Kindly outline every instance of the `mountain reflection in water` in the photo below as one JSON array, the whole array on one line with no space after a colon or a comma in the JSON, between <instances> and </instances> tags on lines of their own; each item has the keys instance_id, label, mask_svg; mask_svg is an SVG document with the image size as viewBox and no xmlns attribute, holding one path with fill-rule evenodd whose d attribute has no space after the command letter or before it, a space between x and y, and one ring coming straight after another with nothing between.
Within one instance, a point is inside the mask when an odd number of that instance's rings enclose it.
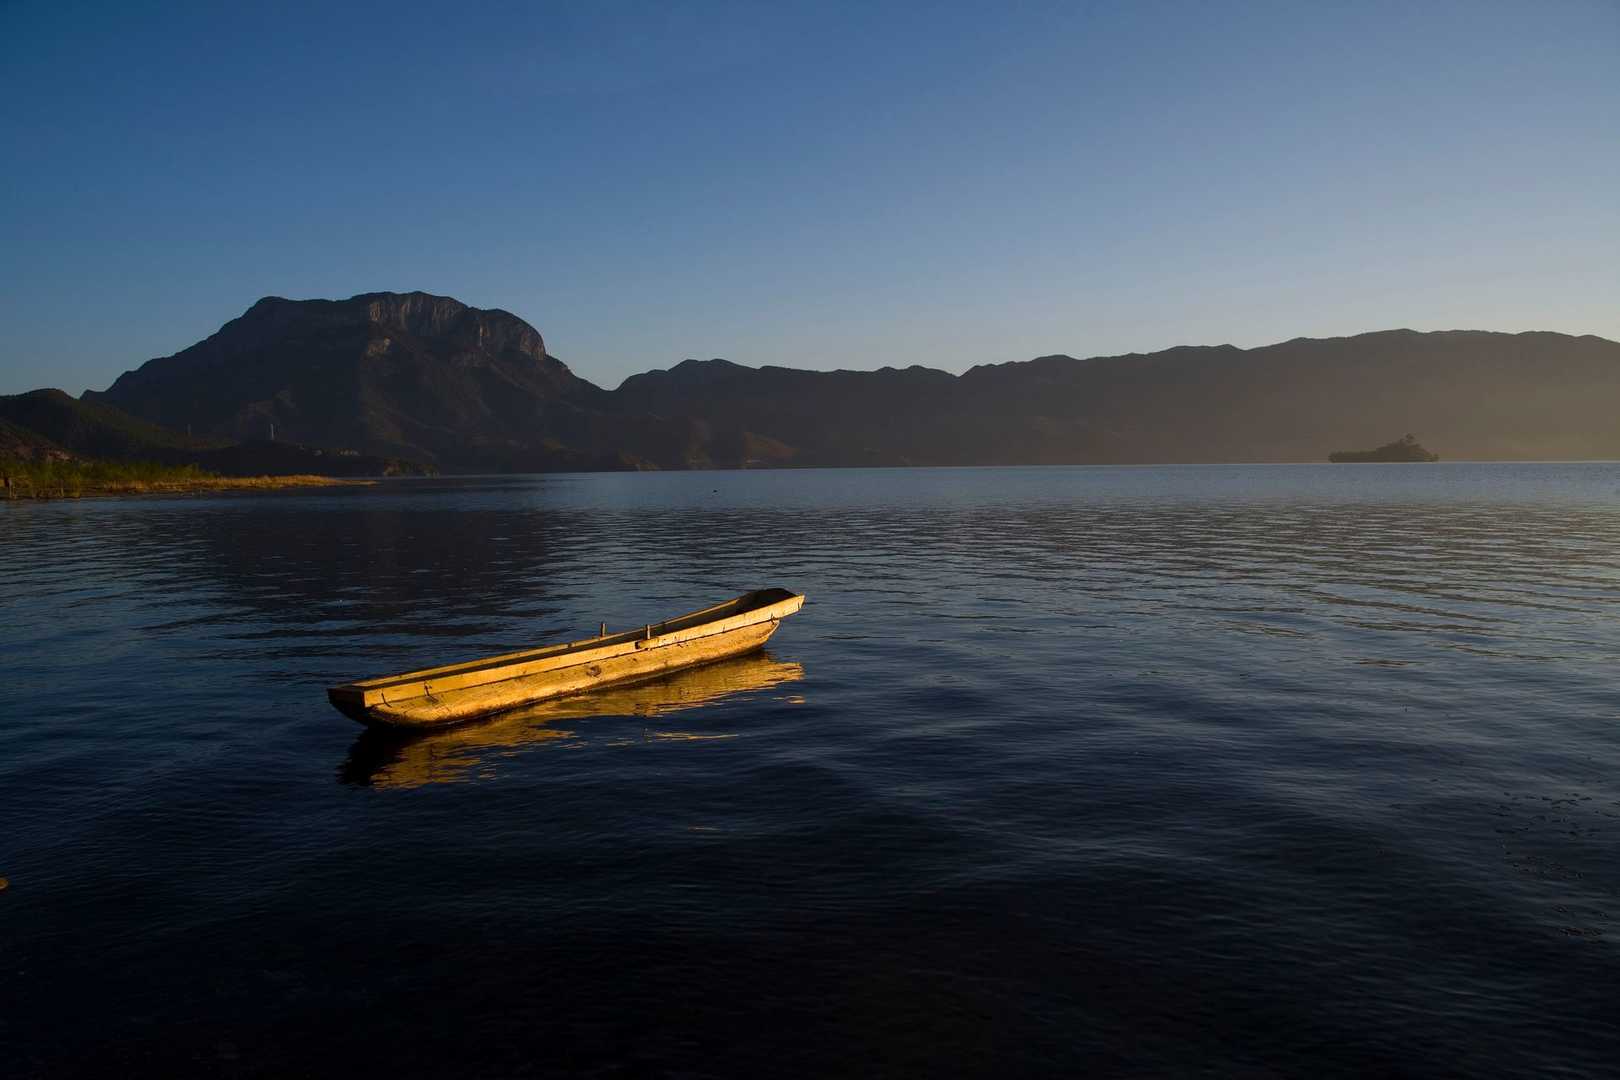
<instances>
[{"instance_id":1,"label":"mountain reflection in water","mask_svg":"<svg viewBox=\"0 0 1620 1080\"><path fill-rule=\"evenodd\" d=\"M420 734L403 734L368 728L357 738L340 770L341 782L378 788L414 788L435 784L475 782L492 778L500 761L542 744L577 745L585 740L575 729L556 726L556 722L594 717L657 717L693 709L739 695L772 689L804 678L804 666L761 652L695 668L662 678L526 706L488 720ZM672 741L696 741L734 737L726 734L644 731L642 738Z\"/></svg>"}]
</instances>

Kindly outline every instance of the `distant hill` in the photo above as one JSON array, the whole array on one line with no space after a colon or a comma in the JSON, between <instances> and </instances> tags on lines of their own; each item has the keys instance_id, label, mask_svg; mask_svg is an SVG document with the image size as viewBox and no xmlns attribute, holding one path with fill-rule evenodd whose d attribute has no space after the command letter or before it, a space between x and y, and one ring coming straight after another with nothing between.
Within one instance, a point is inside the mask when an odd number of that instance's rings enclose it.
<instances>
[{"instance_id":1,"label":"distant hill","mask_svg":"<svg viewBox=\"0 0 1620 1080\"><path fill-rule=\"evenodd\" d=\"M0 455L27 460L42 457L70 457L114 461L144 461L167 465L195 464L208 471L228 476L311 474L335 476L370 476L420 472L422 467L413 462L332 451L284 442L255 441L240 444L220 439L198 439L134 417L108 405L77 400L58 389L43 389L19 395L0 396Z\"/></svg>"},{"instance_id":2,"label":"distant hill","mask_svg":"<svg viewBox=\"0 0 1620 1080\"><path fill-rule=\"evenodd\" d=\"M708 361L688 360L672 369L631 376L608 398L608 406L628 416L653 415L694 419L709 436L705 448L710 459L730 465L743 464L750 452L763 464L831 466L986 463L997 460L1003 440L965 398L959 378L943 371L921 368L821 372L776 367L752 368L717 359Z\"/></svg>"},{"instance_id":3,"label":"distant hill","mask_svg":"<svg viewBox=\"0 0 1620 1080\"><path fill-rule=\"evenodd\" d=\"M60 459L68 458L72 455L44 436L6 420L0 418L0 458L15 459L26 461Z\"/></svg>"},{"instance_id":4,"label":"distant hill","mask_svg":"<svg viewBox=\"0 0 1620 1080\"><path fill-rule=\"evenodd\" d=\"M1451 459L1620 459L1620 343L1551 333L1385 331L1342 338L1300 339L1248 350L1226 345L1084 359L1058 355L973 368L961 376L926 368L823 372L694 360L632 377L611 392L580 378L547 352L540 333L517 316L423 293L371 293L340 301L265 298L203 342L124 374L104 393L84 396L169 428L232 441L265 436L273 422L279 439L417 459L458 471L786 465L894 465L1320 461L1335 448L1363 445L1368 431L1420 430Z\"/></svg>"},{"instance_id":5,"label":"distant hill","mask_svg":"<svg viewBox=\"0 0 1620 1080\"><path fill-rule=\"evenodd\" d=\"M1037 371L1001 370L1000 386L983 392L1029 412L1043 400L1064 403L1073 417L1099 431L1109 459L1151 461L1318 461L1332 448L1358 445L1368 430L1421 431L1451 459L1611 458L1620 453L1620 428L1612 421L1620 398L1620 345L1602 339L1549 333L1506 334L1466 331L1424 333L1400 330L1321 340L1301 339L1250 350L1184 348L1143 356L1033 364Z\"/></svg>"},{"instance_id":6,"label":"distant hill","mask_svg":"<svg viewBox=\"0 0 1620 1080\"><path fill-rule=\"evenodd\" d=\"M82 456L121 459L143 456L154 460L181 452L194 452L225 445L222 440L199 440L127 414L121 410L92 402L77 400L59 389L42 389L19 395L0 396L0 418L44 437L65 449Z\"/></svg>"},{"instance_id":7,"label":"distant hill","mask_svg":"<svg viewBox=\"0 0 1620 1080\"><path fill-rule=\"evenodd\" d=\"M1321 461L1333 448L1358 445L1369 430L1421 430L1452 459L1620 459L1620 344L1599 338L1548 333L1418 332L1400 330L1323 340L1299 339L1247 351L1230 346L1176 348L1156 353L1080 359L1064 356L973 368L959 377L926 368L823 372L693 361L626 380L613 397L618 408L691 417L716 427L739 422L790 447L796 464L1007 464Z\"/></svg>"}]
</instances>

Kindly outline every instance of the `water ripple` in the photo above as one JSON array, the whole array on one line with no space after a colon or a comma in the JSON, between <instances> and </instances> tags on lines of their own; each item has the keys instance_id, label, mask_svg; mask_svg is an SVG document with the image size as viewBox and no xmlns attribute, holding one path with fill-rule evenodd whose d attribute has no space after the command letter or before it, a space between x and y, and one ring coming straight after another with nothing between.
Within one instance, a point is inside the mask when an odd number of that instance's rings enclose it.
<instances>
[{"instance_id":1,"label":"water ripple","mask_svg":"<svg viewBox=\"0 0 1620 1080\"><path fill-rule=\"evenodd\" d=\"M0 646L7 662L0 763L0 921L0 1039L23 1074L217 1072L223 1043L234 1071L268 1075L386 1067L397 1075L523 1073L542 1060L613 1075L647 1066L702 1075L780 1072L775 1046L807 1037L802 1072L838 1074L853 1060L900 1062L899 1073L1055 1072L1597 1074L1620 1058L1611 989L1620 983L1620 704L1620 466L1451 466L1433 469L1309 467L860 471L402 481L364 490L0 506ZM362 735L326 705L321 688L338 681L628 626L772 583L810 594L756 667L403 744Z\"/></svg>"}]
</instances>

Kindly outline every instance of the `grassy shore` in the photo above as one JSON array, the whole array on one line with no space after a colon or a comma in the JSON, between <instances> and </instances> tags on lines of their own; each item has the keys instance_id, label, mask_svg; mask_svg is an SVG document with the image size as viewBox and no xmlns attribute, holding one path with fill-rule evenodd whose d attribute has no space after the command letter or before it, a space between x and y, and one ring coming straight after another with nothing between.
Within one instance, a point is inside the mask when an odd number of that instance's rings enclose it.
<instances>
[{"instance_id":1,"label":"grassy shore","mask_svg":"<svg viewBox=\"0 0 1620 1080\"><path fill-rule=\"evenodd\" d=\"M34 460L0 459L0 490L7 499L45 499L138 494L163 494L231 490L266 490L295 487L367 484L373 481L334 478L309 474L248 477L228 477L206 472L193 465L170 466L144 462L115 462L79 459L59 460Z\"/></svg>"}]
</instances>

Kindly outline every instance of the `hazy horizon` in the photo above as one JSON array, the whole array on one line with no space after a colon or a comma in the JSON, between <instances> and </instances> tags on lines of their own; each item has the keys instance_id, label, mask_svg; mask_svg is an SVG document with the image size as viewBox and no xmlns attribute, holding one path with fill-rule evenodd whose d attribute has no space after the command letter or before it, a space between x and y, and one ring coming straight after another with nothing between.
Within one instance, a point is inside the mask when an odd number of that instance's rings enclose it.
<instances>
[{"instance_id":1,"label":"hazy horizon","mask_svg":"<svg viewBox=\"0 0 1620 1080\"><path fill-rule=\"evenodd\" d=\"M0 391L104 389L119 373L202 340L263 295L340 298L363 292L420 289L522 316L579 375L602 386L691 357L817 369L923 365L953 371L1059 352L1084 357L1228 343L1243 347L1391 329L1543 330L1620 339L1613 246L1620 237L1620 8L1574 1L1547 8L1500 4L1372 5L1345 12L1267 4L1025 7L1010 15L957 5L931 9L925 23L904 7L595 7L585 12L480 6L447 23L427 5L263 11L203 7L85 13L24 2L0 11L0 85L15 106L0 123L12 183L0 215L0 313L11 331L0 368Z\"/></svg>"}]
</instances>

